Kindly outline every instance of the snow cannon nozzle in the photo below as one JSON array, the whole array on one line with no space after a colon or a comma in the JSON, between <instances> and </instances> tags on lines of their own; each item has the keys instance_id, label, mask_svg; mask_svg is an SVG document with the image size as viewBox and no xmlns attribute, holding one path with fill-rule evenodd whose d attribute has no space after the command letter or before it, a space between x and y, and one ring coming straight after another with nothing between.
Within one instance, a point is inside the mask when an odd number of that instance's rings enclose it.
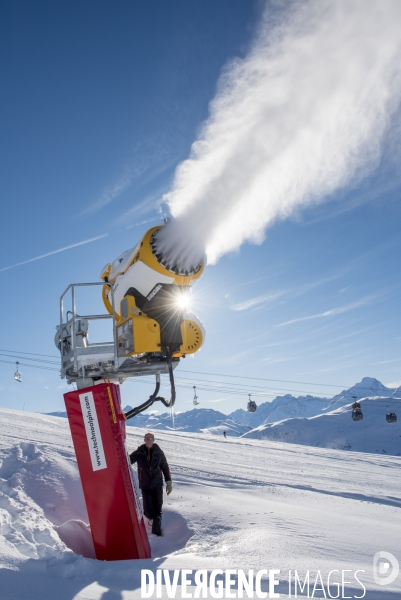
<instances>
[{"instance_id":1,"label":"snow cannon nozzle","mask_svg":"<svg viewBox=\"0 0 401 600\"><path fill-rule=\"evenodd\" d=\"M199 259L188 262L188 257L185 257L185 267L181 264L183 261L174 259L171 252L166 252L163 247L164 245L161 241L160 236L164 226L155 230L150 237L150 247L153 255L159 263L166 269L177 275L184 276L190 276L194 275L200 271L203 265L203 256ZM165 221L166 225L170 222L169 221Z\"/></svg>"}]
</instances>

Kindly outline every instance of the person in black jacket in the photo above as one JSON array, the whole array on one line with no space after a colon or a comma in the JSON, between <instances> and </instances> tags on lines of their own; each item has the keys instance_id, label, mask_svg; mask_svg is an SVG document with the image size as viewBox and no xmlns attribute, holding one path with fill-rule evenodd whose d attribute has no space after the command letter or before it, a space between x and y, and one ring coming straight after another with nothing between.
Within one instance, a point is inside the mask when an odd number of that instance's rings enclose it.
<instances>
[{"instance_id":1,"label":"person in black jacket","mask_svg":"<svg viewBox=\"0 0 401 600\"><path fill-rule=\"evenodd\" d=\"M159 446L154 441L154 435L150 433L146 433L144 437L144 443L135 451L130 454L130 458L131 464L137 463L138 469L139 486L142 491L144 514L149 520L153 520L152 527L152 533L159 536L162 535L161 528L162 509L163 499L163 476L166 483L166 493L170 494L172 490L172 482L169 467L165 455Z\"/></svg>"}]
</instances>

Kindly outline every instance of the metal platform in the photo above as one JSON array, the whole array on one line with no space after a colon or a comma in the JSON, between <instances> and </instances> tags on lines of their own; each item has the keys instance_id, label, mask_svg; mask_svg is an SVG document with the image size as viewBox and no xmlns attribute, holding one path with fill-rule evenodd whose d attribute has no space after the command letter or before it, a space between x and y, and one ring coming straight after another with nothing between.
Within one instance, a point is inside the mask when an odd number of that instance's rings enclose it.
<instances>
[{"instance_id":1,"label":"metal platform","mask_svg":"<svg viewBox=\"0 0 401 600\"><path fill-rule=\"evenodd\" d=\"M110 294L113 313L94 314L86 315L77 314L76 307L76 287L104 286L105 282L95 282L87 283L70 284L60 298L60 323L57 327L55 342L61 353L61 377L66 378L68 383L76 382L78 389L90 386L101 380L117 380L121 383L129 377L152 375L169 374L168 358L162 353L148 353L123 357L118 356L116 323L114 313L114 297L112 288ZM89 343L89 321L112 319L113 339L99 343ZM66 312L66 320L64 320L64 308L65 296L71 292L71 302L72 310ZM173 369L179 364L179 358L171 358L171 365Z\"/></svg>"}]
</instances>

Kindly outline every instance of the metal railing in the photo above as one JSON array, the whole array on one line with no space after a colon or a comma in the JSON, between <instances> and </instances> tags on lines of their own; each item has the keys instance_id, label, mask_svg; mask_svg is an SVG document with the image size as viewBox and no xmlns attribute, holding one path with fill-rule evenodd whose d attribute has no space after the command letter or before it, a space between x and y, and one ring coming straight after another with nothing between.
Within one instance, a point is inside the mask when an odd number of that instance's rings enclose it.
<instances>
[{"instance_id":1,"label":"metal railing","mask_svg":"<svg viewBox=\"0 0 401 600\"><path fill-rule=\"evenodd\" d=\"M112 319L113 323L113 341L101 343L97 342L93 343L88 343L88 347L92 347L109 345L113 345L114 357L114 370L117 370L118 365L117 342L117 336L115 318L114 293L110 285L111 295L112 314L88 315L77 315L76 310L76 303L75 288L80 287L102 286L109 285L103 282L82 283L70 284L63 293L60 298L60 334L61 338L60 343L61 361L62 371L64 368L64 355L63 330L71 323L71 347L73 354L73 368L75 373L78 369L78 364L76 342L76 326L77 318L81 319L94 320ZM64 298L71 289L72 310L68 310L66 314L66 322L63 321L64 303ZM67 317L71 314L71 318Z\"/></svg>"}]
</instances>

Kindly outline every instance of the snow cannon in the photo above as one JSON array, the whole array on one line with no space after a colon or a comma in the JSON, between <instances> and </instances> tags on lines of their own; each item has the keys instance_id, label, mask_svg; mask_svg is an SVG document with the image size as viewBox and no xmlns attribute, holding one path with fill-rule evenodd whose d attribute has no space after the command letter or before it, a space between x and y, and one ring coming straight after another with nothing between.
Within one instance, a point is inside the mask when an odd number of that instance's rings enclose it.
<instances>
[{"instance_id":1,"label":"snow cannon","mask_svg":"<svg viewBox=\"0 0 401 600\"><path fill-rule=\"evenodd\" d=\"M126 251L102 270L100 282L70 284L60 298L60 322L56 329L55 343L61 353L61 377L76 385L76 389L64 395L67 412L91 528L96 557L101 560L141 559L150 557L150 548L140 504L139 495L126 444L126 420L149 408L154 402L159 401L167 407L173 407L176 397L173 372L182 358L199 350L206 336L200 322L188 309L191 284L201 276L204 268L203 258L184 270L173 264L163 254L158 243L158 233L165 225L160 225L149 230L135 248ZM119 387L127 378L154 375L156 380L155 389L147 400L124 414L121 407ZM77 293L80 287L102 286L102 296L107 312L103 314L83 314L77 311ZM108 318L112 323L113 338L103 343L90 343L89 322ZM168 374L172 396L168 400L159 395L161 374ZM67 295L71 296L70 310L66 310Z\"/></svg>"},{"instance_id":2,"label":"snow cannon","mask_svg":"<svg viewBox=\"0 0 401 600\"><path fill-rule=\"evenodd\" d=\"M101 278L105 283L103 290L103 300L109 315L114 312L117 328L118 357L145 355L149 357L156 355L178 358L195 353L202 346L204 338L203 327L197 318L188 312L190 296L191 283L200 277L204 269L204 258L189 268L182 270L176 265L170 263L160 250L158 244L158 234L164 226L157 226L150 229L135 247L122 253L113 263L106 265L101 274ZM114 308L110 299L111 292L114 297Z\"/></svg>"}]
</instances>

